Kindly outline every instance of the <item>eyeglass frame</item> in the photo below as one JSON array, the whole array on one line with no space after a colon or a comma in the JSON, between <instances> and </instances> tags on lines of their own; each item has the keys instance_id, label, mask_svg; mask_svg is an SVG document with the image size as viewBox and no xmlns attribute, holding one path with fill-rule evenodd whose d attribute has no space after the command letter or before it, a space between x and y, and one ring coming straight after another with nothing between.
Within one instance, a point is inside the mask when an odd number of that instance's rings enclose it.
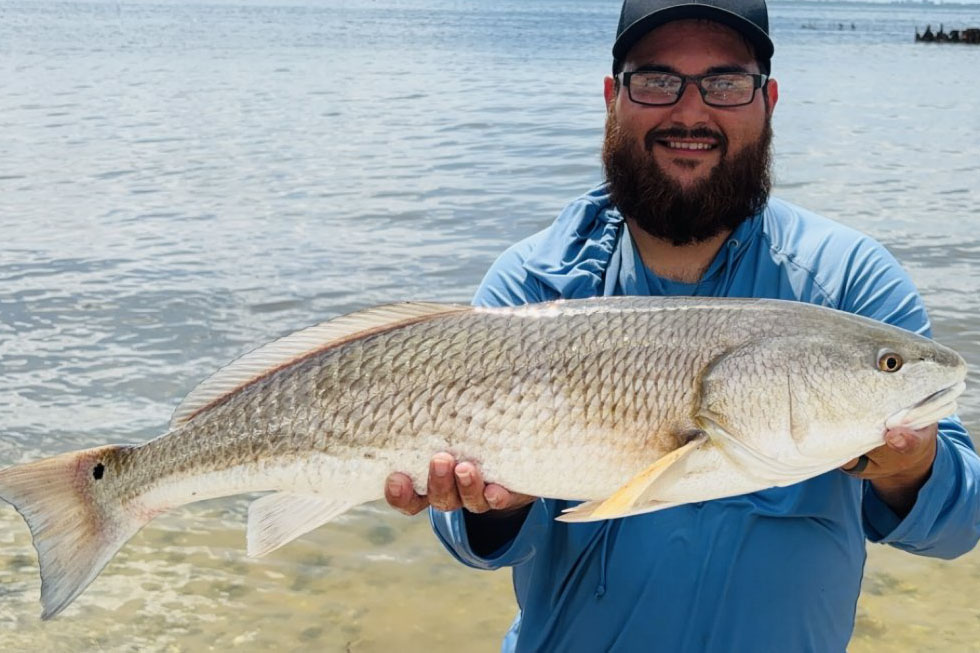
<instances>
[{"instance_id":1,"label":"eyeglass frame","mask_svg":"<svg viewBox=\"0 0 980 653\"><path fill-rule=\"evenodd\" d=\"M752 73L745 71L713 72L700 75L685 75L673 72L661 70L642 70L628 71L622 71L613 77L626 88L628 96L631 102L643 106L665 107L677 104L683 96L688 84L693 82L700 93L703 102L710 107L728 108L746 106L754 101L757 89L764 88L770 79L769 75L761 73ZM634 74L649 74L657 73L681 79L681 85L674 100L666 103L654 103L637 101L632 96L630 80ZM707 94L701 83L705 78L714 77L724 75L742 75L752 77L753 81L752 93L748 101L736 104L714 104L708 101Z\"/></svg>"}]
</instances>

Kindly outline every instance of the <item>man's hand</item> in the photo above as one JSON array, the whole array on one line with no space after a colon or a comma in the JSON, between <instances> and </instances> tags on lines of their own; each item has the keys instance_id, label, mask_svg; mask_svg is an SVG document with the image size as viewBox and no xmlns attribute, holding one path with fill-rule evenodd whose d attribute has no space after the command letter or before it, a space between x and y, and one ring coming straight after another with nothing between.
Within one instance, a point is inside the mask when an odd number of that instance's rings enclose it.
<instances>
[{"instance_id":1,"label":"man's hand","mask_svg":"<svg viewBox=\"0 0 980 653\"><path fill-rule=\"evenodd\" d=\"M879 497L902 518L908 514L915 502L918 492L930 476L937 449L938 424L934 424L922 429L891 429L885 433L886 444L866 453L867 465L859 471L854 470L864 462L860 458L852 460L840 469L853 475L870 481Z\"/></svg>"},{"instance_id":2,"label":"man's hand","mask_svg":"<svg viewBox=\"0 0 980 653\"><path fill-rule=\"evenodd\" d=\"M430 463L426 496L417 494L409 477L401 473L393 473L386 479L385 494L386 500L391 506L408 515L414 515L430 505L439 510L450 511L461 507L472 513L484 513L490 511L513 511L529 504L536 498L531 496L512 492L497 484L485 484L481 474L474 464L467 462L456 463L455 459L447 452L434 455Z\"/></svg>"}]
</instances>

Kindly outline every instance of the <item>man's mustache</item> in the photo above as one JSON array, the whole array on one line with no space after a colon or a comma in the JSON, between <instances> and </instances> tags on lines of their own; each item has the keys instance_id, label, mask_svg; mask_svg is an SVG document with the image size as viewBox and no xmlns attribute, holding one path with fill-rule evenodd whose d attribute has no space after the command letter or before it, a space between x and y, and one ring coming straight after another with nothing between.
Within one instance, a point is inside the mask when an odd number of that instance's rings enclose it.
<instances>
[{"instance_id":1,"label":"man's mustache","mask_svg":"<svg viewBox=\"0 0 980 653\"><path fill-rule=\"evenodd\" d=\"M657 129L652 129L645 134L644 143L646 151L650 152L656 142L671 139L712 139L717 141L723 155L727 152L728 141L724 134L710 129L706 127L700 127L692 129L675 128Z\"/></svg>"}]
</instances>

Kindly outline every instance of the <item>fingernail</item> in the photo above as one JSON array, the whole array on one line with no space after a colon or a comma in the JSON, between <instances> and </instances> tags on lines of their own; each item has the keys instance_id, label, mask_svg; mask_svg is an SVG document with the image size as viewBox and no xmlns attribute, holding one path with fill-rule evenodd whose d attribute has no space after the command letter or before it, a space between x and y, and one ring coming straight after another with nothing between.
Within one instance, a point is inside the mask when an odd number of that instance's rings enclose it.
<instances>
[{"instance_id":1,"label":"fingernail","mask_svg":"<svg viewBox=\"0 0 980 653\"><path fill-rule=\"evenodd\" d=\"M459 484L465 487L468 487L472 484L473 480L472 476L469 471L464 469L456 472Z\"/></svg>"},{"instance_id":2,"label":"fingernail","mask_svg":"<svg viewBox=\"0 0 980 653\"><path fill-rule=\"evenodd\" d=\"M450 465L448 461L442 459L438 459L433 463L434 471L435 475L439 477L443 477L447 476L450 470Z\"/></svg>"},{"instance_id":3,"label":"fingernail","mask_svg":"<svg viewBox=\"0 0 980 653\"><path fill-rule=\"evenodd\" d=\"M402 492L402 488L401 484L394 481L388 482L388 491L391 497L395 498L399 498Z\"/></svg>"},{"instance_id":4,"label":"fingernail","mask_svg":"<svg viewBox=\"0 0 980 653\"><path fill-rule=\"evenodd\" d=\"M888 438L888 444L895 449L899 450L903 450L909 447L909 443L907 437L901 434L890 434Z\"/></svg>"},{"instance_id":5,"label":"fingernail","mask_svg":"<svg viewBox=\"0 0 980 653\"><path fill-rule=\"evenodd\" d=\"M496 492L488 492L484 494L487 502L492 508L496 508L500 506L501 499Z\"/></svg>"}]
</instances>

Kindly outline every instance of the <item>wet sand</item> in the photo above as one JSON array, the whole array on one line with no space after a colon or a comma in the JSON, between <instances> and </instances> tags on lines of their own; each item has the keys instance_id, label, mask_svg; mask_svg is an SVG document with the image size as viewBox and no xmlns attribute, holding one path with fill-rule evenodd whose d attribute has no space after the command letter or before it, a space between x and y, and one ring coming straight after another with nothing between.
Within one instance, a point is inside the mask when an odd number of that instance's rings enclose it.
<instances>
[{"instance_id":1,"label":"wet sand","mask_svg":"<svg viewBox=\"0 0 980 653\"><path fill-rule=\"evenodd\" d=\"M0 509L0 640L5 650L190 651L410 651L455 652L466 641L472 651L496 651L516 609L508 571L484 572L464 568L449 557L436 542L425 519L390 514L380 506L365 506L259 560L247 559L244 549L245 499L235 499L186 508L158 519L134 538L81 597L56 619L41 623L36 559L26 529L12 509ZM851 652L860 653L887 651L977 651L980 620L975 600L980 580L980 550L954 562L931 560L871 545Z\"/></svg>"}]
</instances>

